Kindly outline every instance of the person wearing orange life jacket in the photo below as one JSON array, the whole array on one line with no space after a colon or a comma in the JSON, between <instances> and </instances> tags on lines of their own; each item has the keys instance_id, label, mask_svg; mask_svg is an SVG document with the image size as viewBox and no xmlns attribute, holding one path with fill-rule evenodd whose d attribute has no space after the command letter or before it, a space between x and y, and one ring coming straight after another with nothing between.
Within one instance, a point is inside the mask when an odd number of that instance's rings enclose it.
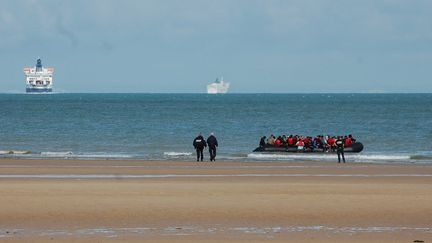
<instances>
[{"instance_id":1,"label":"person wearing orange life jacket","mask_svg":"<svg viewBox=\"0 0 432 243\"><path fill-rule=\"evenodd\" d=\"M346 147L350 147L352 144L352 139L349 137L345 136L344 141L344 146Z\"/></svg>"},{"instance_id":2,"label":"person wearing orange life jacket","mask_svg":"<svg viewBox=\"0 0 432 243\"><path fill-rule=\"evenodd\" d=\"M334 149L336 146L335 141L336 143L336 139L333 137L329 137L327 141L328 143L328 144L332 150L333 152L334 150Z\"/></svg>"},{"instance_id":3,"label":"person wearing orange life jacket","mask_svg":"<svg viewBox=\"0 0 432 243\"><path fill-rule=\"evenodd\" d=\"M288 145L290 146L294 146L295 144L294 143L294 139L292 135L291 134L288 138Z\"/></svg>"},{"instance_id":4,"label":"person wearing orange life jacket","mask_svg":"<svg viewBox=\"0 0 432 243\"><path fill-rule=\"evenodd\" d=\"M279 147L280 146L282 142L281 141L281 137L280 136L275 140L275 144L273 144L277 147Z\"/></svg>"}]
</instances>

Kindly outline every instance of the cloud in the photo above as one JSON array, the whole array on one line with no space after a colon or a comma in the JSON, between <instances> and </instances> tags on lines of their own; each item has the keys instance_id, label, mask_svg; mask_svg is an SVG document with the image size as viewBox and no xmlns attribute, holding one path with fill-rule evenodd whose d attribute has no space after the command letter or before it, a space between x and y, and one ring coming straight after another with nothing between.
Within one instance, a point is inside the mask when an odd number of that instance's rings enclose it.
<instances>
[{"instance_id":1,"label":"cloud","mask_svg":"<svg viewBox=\"0 0 432 243\"><path fill-rule=\"evenodd\" d=\"M56 29L58 34L66 38L70 43L72 47L77 47L79 42L77 37L74 32L65 27L63 20L61 17L59 17L55 25L55 29Z\"/></svg>"},{"instance_id":2,"label":"cloud","mask_svg":"<svg viewBox=\"0 0 432 243\"><path fill-rule=\"evenodd\" d=\"M140 1L136 0L122 1L111 0L75 1L21 1L0 4L0 33L8 32L7 38L13 38L17 36L25 36L23 38L54 39L59 36L68 40L72 47L76 47L82 39L100 41L105 38L123 40L137 37L148 37L169 39L184 38L242 38L242 36L264 36L268 38L307 41L311 39L336 40L340 37L355 40L386 39L429 38L432 34L431 26L432 16L431 4L426 1L375 1L371 0L359 1L352 1L268 0L239 0L235 1L223 0L190 0Z\"/></svg>"},{"instance_id":3,"label":"cloud","mask_svg":"<svg viewBox=\"0 0 432 243\"><path fill-rule=\"evenodd\" d=\"M327 77L330 81L336 76L344 78L361 66L372 76L382 71L382 63L394 62L406 68L407 64L400 61L410 59L413 69L419 67L420 60L429 60L432 52L432 0L331 0L157 0L129 0L125 1L111 0L26 0L0 1L0 51L24 56L42 54L55 56L57 67L64 61L64 74L72 61L79 58L83 71L90 75L98 68L104 68L110 64L106 57L124 60L116 65L129 70L147 66L146 78L157 80L165 79L167 84L183 75L185 79L198 80L211 73L225 72L238 75L237 80L244 78L251 82L255 79L283 79L290 77L311 82ZM114 79L114 75L97 74L90 78L95 81ZM121 73L116 79L137 80L137 75ZM389 65L388 70L395 70L394 66ZM244 87L256 87L245 83Z\"/></svg>"}]
</instances>

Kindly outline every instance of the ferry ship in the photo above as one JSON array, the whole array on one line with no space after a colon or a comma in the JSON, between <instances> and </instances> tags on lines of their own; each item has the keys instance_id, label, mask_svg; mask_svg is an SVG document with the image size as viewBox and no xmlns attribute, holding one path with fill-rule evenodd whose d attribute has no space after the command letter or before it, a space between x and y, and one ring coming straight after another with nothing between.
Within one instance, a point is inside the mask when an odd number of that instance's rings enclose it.
<instances>
[{"instance_id":1,"label":"ferry ship","mask_svg":"<svg viewBox=\"0 0 432 243\"><path fill-rule=\"evenodd\" d=\"M24 71L26 78L26 92L29 93L48 93L52 92L53 79L52 77L54 70L55 69L51 67L43 68L41 59L37 59L37 61L36 66L32 68L30 67L25 67L23 71Z\"/></svg>"},{"instance_id":2,"label":"ferry ship","mask_svg":"<svg viewBox=\"0 0 432 243\"><path fill-rule=\"evenodd\" d=\"M223 77L220 78L222 79L217 78L214 82L208 85L207 86L207 93L210 94L223 94L227 93L229 88L230 84L229 82L224 82Z\"/></svg>"}]
</instances>

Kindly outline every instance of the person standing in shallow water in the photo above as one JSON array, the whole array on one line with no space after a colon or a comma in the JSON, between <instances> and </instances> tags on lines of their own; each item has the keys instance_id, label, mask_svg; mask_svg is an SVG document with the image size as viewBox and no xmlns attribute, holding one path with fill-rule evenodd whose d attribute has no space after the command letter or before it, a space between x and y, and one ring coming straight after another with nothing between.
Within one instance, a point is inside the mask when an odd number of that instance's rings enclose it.
<instances>
[{"instance_id":1,"label":"person standing in shallow water","mask_svg":"<svg viewBox=\"0 0 432 243\"><path fill-rule=\"evenodd\" d=\"M216 137L215 138L214 133L210 133L210 135L207 140L207 144L209 148L210 160L211 161L215 161L216 153L216 148L218 147L218 143Z\"/></svg>"},{"instance_id":2,"label":"person standing in shallow water","mask_svg":"<svg viewBox=\"0 0 432 243\"><path fill-rule=\"evenodd\" d=\"M201 133L194 139L193 144L194 148L196 149L197 157L197 161L201 160L202 162L203 160L203 151L206 146L206 140L205 142L204 138Z\"/></svg>"},{"instance_id":3,"label":"person standing in shallow water","mask_svg":"<svg viewBox=\"0 0 432 243\"><path fill-rule=\"evenodd\" d=\"M344 142L343 138L339 136L337 140L336 139L336 144L338 159L338 163L342 162L341 161L341 157L342 155L343 163L345 163L344 150Z\"/></svg>"},{"instance_id":4,"label":"person standing in shallow water","mask_svg":"<svg viewBox=\"0 0 432 243\"><path fill-rule=\"evenodd\" d=\"M266 140L265 142L266 136L262 136L264 137L261 137L260 141L259 146L260 147L264 148L266 145Z\"/></svg>"}]
</instances>

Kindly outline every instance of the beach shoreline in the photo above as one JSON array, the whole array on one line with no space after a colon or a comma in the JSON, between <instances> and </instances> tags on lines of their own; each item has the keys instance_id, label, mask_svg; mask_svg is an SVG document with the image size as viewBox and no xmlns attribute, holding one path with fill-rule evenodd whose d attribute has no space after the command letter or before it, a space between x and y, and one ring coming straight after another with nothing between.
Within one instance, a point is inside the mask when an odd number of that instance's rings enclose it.
<instances>
[{"instance_id":1,"label":"beach shoreline","mask_svg":"<svg viewBox=\"0 0 432 243\"><path fill-rule=\"evenodd\" d=\"M116 160L0 159L0 220L0 240L7 242L20 242L24 241L43 242L50 240L57 242L92 242L96 241L161 242L258 242L262 241L285 242L332 242L339 240L354 242L411 242L415 240L431 241L432 237L432 220L429 215L432 210L432 165L374 164L352 163L343 164L324 162L203 162Z\"/></svg>"}]
</instances>

